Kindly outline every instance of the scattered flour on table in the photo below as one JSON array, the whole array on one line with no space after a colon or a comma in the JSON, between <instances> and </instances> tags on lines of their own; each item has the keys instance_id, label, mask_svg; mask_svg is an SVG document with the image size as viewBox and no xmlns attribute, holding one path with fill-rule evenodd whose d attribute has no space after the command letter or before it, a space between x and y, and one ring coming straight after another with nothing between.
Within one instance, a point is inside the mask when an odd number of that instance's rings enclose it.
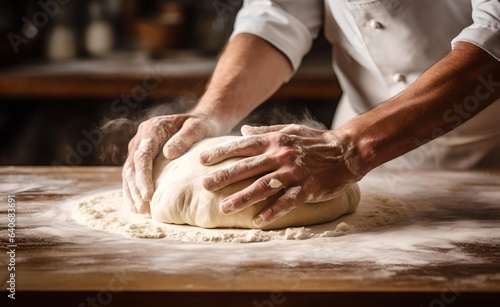
<instances>
[{"instance_id":1,"label":"scattered flour on table","mask_svg":"<svg viewBox=\"0 0 500 307\"><path fill-rule=\"evenodd\" d=\"M79 224L99 230L137 238L162 238L174 240L193 242L217 242L234 243L261 242L275 240L298 240L322 237L334 237L353 232L360 232L397 223L409 217L411 211L404 203L390 196L373 193L362 193L360 204L355 212L341 217L329 223L304 227L294 227L278 230L240 229L207 229L186 225L179 225L167 224L155 221L147 215L142 215L131 212L123 202L121 190L113 190L88 196L76 201L70 217Z\"/></svg>"}]
</instances>

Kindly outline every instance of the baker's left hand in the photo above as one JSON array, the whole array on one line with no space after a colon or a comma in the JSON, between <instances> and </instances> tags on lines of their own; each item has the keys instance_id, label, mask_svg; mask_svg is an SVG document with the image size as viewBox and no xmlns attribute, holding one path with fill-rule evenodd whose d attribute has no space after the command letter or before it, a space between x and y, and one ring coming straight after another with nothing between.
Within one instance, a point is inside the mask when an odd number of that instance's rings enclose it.
<instances>
[{"instance_id":1,"label":"baker's left hand","mask_svg":"<svg viewBox=\"0 0 500 307\"><path fill-rule=\"evenodd\" d=\"M301 204L318 202L328 200L335 197L351 184L361 179L364 175L358 168L354 149L350 137L336 130L317 130L302 126L293 124L262 127L243 126L241 130L244 137L240 139L208 149L201 153L200 158L203 164L212 165L224 160L235 157L247 157L241 160L208 175L203 180L203 185L207 190L214 191L236 182L256 176L261 176L252 184L241 191L229 196L220 203L220 211L224 214L232 214L284 190L283 194L272 204L263 210L254 217L253 222L255 227L264 227L286 214Z\"/></svg>"}]
</instances>

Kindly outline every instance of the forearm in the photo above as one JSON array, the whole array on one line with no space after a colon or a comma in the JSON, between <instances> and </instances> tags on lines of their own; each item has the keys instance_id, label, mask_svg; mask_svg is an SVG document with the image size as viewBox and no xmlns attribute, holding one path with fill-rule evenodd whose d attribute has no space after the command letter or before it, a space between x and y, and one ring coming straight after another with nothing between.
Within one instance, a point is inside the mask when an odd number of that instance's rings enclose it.
<instances>
[{"instance_id":1,"label":"forearm","mask_svg":"<svg viewBox=\"0 0 500 307\"><path fill-rule=\"evenodd\" d=\"M478 47L468 43L461 43L451 52L427 71L408 89L372 110L359 116L338 129L339 134L348 139L352 144L349 155L355 160L355 170L363 175L372 169L409 151L431 140L452 130L478 113L500 97L500 63L487 53Z\"/></svg>"},{"instance_id":2,"label":"forearm","mask_svg":"<svg viewBox=\"0 0 500 307\"><path fill-rule=\"evenodd\" d=\"M199 113L208 115L218 123L223 126L221 130L228 130L232 128L254 109L272 95L282 84L292 72L292 67L287 57L266 41L256 36L249 34L240 34L228 43L217 64L206 91L195 108L190 113Z\"/></svg>"}]
</instances>

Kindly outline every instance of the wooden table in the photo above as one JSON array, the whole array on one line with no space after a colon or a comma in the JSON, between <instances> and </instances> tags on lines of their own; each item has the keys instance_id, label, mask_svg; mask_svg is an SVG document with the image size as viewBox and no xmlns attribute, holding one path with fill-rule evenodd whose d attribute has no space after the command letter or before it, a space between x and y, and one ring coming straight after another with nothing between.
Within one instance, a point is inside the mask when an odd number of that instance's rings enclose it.
<instances>
[{"instance_id":1,"label":"wooden table","mask_svg":"<svg viewBox=\"0 0 500 307\"><path fill-rule=\"evenodd\" d=\"M107 188L119 188L121 168L107 167L0 167L2 249L6 251L8 234L6 223L7 194L16 195L16 294L20 300L49 300L56 303L90 306L86 299L95 299L102 306L137 303L188 304L223 306L302 306L306 303L315 306L332 306L334 302L353 305L374 306L379 304L413 306L452 306L494 306L498 303L500 287L500 172L374 172L361 183L362 189L377 190L397 197L414 209L414 216L405 222L367 232L329 239L328 243L308 240L234 244L171 242L151 239L132 239L84 228L80 226L61 228L57 216L48 222L42 214L55 206L70 206L72 197ZM0 261L0 279L6 280L8 259L3 252ZM406 244L404 236L418 238L418 244ZM336 255L352 254L352 260L336 258ZM2 300L7 295L2 285Z\"/></svg>"}]
</instances>

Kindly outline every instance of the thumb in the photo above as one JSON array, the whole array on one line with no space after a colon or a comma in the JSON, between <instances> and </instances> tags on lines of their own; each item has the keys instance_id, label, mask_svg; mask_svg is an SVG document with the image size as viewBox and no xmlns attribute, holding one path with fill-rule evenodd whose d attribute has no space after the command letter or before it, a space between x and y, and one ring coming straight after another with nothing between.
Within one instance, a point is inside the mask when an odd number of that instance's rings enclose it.
<instances>
[{"instance_id":1,"label":"thumb","mask_svg":"<svg viewBox=\"0 0 500 307\"><path fill-rule=\"evenodd\" d=\"M286 127L288 125L283 125L263 126L255 126L243 125L241 128L241 132L243 136L247 136L251 135L262 134L279 131Z\"/></svg>"},{"instance_id":2,"label":"thumb","mask_svg":"<svg viewBox=\"0 0 500 307\"><path fill-rule=\"evenodd\" d=\"M193 144L206 137L208 132L206 127L202 127L202 122L196 119L190 118L183 125L180 130L169 139L166 143L163 148L163 153L166 159L172 160L179 157L185 153L191 148Z\"/></svg>"}]
</instances>

